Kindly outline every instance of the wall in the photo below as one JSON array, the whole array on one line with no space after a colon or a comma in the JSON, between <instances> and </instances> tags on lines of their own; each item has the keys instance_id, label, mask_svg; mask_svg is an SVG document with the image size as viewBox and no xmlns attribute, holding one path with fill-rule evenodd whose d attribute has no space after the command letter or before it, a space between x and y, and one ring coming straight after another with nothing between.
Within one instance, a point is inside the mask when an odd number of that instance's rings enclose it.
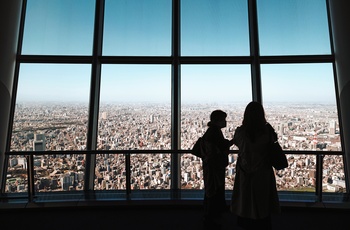
<instances>
[{"instance_id":1,"label":"wall","mask_svg":"<svg viewBox=\"0 0 350 230\"><path fill-rule=\"evenodd\" d=\"M0 1L0 48L0 109L0 176L1 182L3 176L4 154L6 147L9 117L10 111L12 93L14 70L15 72L15 65L19 30L22 0L10 0L8 1Z\"/></svg>"}]
</instances>

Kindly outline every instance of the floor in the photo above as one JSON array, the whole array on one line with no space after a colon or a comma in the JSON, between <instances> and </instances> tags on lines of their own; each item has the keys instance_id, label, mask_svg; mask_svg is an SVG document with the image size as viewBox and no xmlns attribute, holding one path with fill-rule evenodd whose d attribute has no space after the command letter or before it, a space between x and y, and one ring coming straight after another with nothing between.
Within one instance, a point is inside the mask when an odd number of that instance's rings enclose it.
<instances>
[{"instance_id":1,"label":"floor","mask_svg":"<svg viewBox=\"0 0 350 230\"><path fill-rule=\"evenodd\" d=\"M121 229L139 230L143 229L166 230L196 230L204 229L202 218L203 214L201 205L197 203L192 204L188 203L184 204L167 204L167 202L148 203L118 204L106 201L98 204L96 203L89 205L62 205L62 203L52 204L48 207L47 204L28 204L25 208L21 207L5 208L0 209L0 227L2 230L23 229L33 228L34 229L48 229L52 230L57 229L73 230L82 229L92 230ZM344 206L334 207L326 207L321 205L301 206L290 206L282 204L282 210L281 214L272 216L272 221L273 229L278 230L304 230L327 230L346 229L350 222L350 209ZM222 221L223 225L222 230L231 229L238 229L236 225L236 216L230 213L226 213Z\"/></svg>"}]
</instances>

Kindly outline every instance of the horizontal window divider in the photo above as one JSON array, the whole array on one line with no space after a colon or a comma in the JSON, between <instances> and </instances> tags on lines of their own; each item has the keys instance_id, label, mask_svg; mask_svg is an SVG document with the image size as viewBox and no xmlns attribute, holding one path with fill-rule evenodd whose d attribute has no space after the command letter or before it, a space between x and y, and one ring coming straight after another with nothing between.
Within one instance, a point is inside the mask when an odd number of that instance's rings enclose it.
<instances>
[{"instance_id":1,"label":"horizontal window divider","mask_svg":"<svg viewBox=\"0 0 350 230\"><path fill-rule=\"evenodd\" d=\"M75 64L92 64L93 60L93 56L77 56L57 55L22 55L17 58L18 62L25 63L55 63L62 64L60 63Z\"/></svg>"},{"instance_id":2,"label":"horizontal window divider","mask_svg":"<svg viewBox=\"0 0 350 230\"><path fill-rule=\"evenodd\" d=\"M5 154L10 156L13 155L55 155L76 154L178 154L189 153L192 151L190 150L142 150L138 150L134 149L136 150L92 150L72 151L17 151L5 152Z\"/></svg>"},{"instance_id":3,"label":"horizontal window divider","mask_svg":"<svg viewBox=\"0 0 350 230\"><path fill-rule=\"evenodd\" d=\"M164 56L100 56L99 59L101 63L106 64L172 64L174 58L169 56L168 57Z\"/></svg>"},{"instance_id":4,"label":"horizontal window divider","mask_svg":"<svg viewBox=\"0 0 350 230\"><path fill-rule=\"evenodd\" d=\"M259 59L261 64L269 64L269 63L273 64L280 63L278 64L303 63L330 63L334 61L334 56L332 55L293 55L289 56L260 56Z\"/></svg>"},{"instance_id":5,"label":"horizontal window divider","mask_svg":"<svg viewBox=\"0 0 350 230\"><path fill-rule=\"evenodd\" d=\"M182 64L251 64L253 61L253 57L251 56L202 56L199 57L195 56L188 56L184 57L180 57L178 61Z\"/></svg>"},{"instance_id":6,"label":"horizontal window divider","mask_svg":"<svg viewBox=\"0 0 350 230\"><path fill-rule=\"evenodd\" d=\"M98 58L101 64L172 64L174 60L178 60L180 64L252 64L254 57L252 56L189 56L181 57L149 56L99 56ZM271 64L310 63L330 63L334 61L334 55L287 55L285 56L260 56L259 60L261 64ZM16 59L22 63L55 63L92 64L93 60L93 56L82 56L60 55L21 55Z\"/></svg>"},{"instance_id":7,"label":"horizontal window divider","mask_svg":"<svg viewBox=\"0 0 350 230\"><path fill-rule=\"evenodd\" d=\"M93 150L71 151L15 151L5 152L5 155L13 156L14 155L52 155L57 154L55 155L74 154L191 154L191 150L139 150L133 149L135 150ZM292 154L299 155L343 155L346 154L342 151L290 151L288 150L283 152L288 155ZM230 150L230 154L237 154L239 150Z\"/></svg>"}]
</instances>

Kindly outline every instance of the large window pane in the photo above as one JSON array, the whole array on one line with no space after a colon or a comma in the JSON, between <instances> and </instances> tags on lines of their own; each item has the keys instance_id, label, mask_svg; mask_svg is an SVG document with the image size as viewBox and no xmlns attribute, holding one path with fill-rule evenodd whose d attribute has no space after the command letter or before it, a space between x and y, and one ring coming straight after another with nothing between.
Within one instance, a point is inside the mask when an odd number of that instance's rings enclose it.
<instances>
[{"instance_id":1,"label":"large window pane","mask_svg":"<svg viewBox=\"0 0 350 230\"><path fill-rule=\"evenodd\" d=\"M87 126L91 68L90 65L43 64L22 64L20 70L12 134L11 147L11 151L44 151L67 150L82 150L86 149Z\"/></svg>"},{"instance_id":2,"label":"large window pane","mask_svg":"<svg viewBox=\"0 0 350 230\"><path fill-rule=\"evenodd\" d=\"M76 191L83 190L84 186L85 164L85 154L57 154L52 155L33 155L34 171L34 184L35 192L47 192L70 191Z\"/></svg>"},{"instance_id":3,"label":"large window pane","mask_svg":"<svg viewBox=\"0 0 350 230\"><path fill-rule=\"evenodd\" d=\"M324 192L337 193L346 193L345 173L343 157L340 155L325 155L323 159L323 169L322 174L323 178L322 185L322 189Z\"/></svg>"},{"instance_id":4,"label":"large window pane","mask_svg":"<svg viewBox=\"0 0 350 230\"><path fill-rule=\"evenodd\" d=\"M104 65L102 69L102 74L99 123L98 149L110 150L117 149L171 149L171 103L170 99L171 89L171 77L169 65Z\"/></svg>"},{"instance_id":5,"label":"large window pane","mask_svg":"<svg viewBox=\"0 0 350 230\"><path fill-rule=\"evenodd\" d=\"M95 7L95 0L28 0L27 3L22 54L54 55L91 55L92 51L93 31Z\"/></svg>"},{"instance_id":6,"label":"large window pane","mask_svg":"<svg viewBox=\"0 0 350 230\"><path fill-rule=\"evenodd\" d=\"M262 88L264 104L268 120L274 127L278 133L280 142L285 150L312 150L335 151L341 151L341 147L338 115L336 101L332 64L279 64L275 65L263 65L261 70L262 76Z\"/></svg>"},{"instance_id":7,"label":"large window pane","mask_svg":"<svg viewBox=\"0 0 350 230\"><path fill-rule=\"evenodd\" d=\"M104 154L96 154L95 180L94 185L94 190L126 190L126 174L125 163L126 159L124 154L112 154L106 153Z\"/></svg>"},{"instance_id":8,"label":"large window pane","mask_svg":"<svg viewBox=\"0 0 350 230\"><path fill-rule=\"evenodd\" d=\"M258 15L260 50L260 55L292 55L331 54L330 45L328 23L326 7L326 1L324 0L267 0L262 1L257 1Z\"/></svg>"},{"instance_id":9,"label":"large window pane","mask_svg":"<svg viewBox=\"0 0 350 230\"><path fill-rule=\"evenodd\" d=\"M105 0L105 19L103 50L103 55L136 56L170 56L171 52L171 0Z\"/></svg>"},{"instance_id":10,"label":"large window pane","mask_svg":"<svg viewBox=\"0 0 350 230\"><path fill-rule=\"evenodd\" d=\"M9 161L8 159L7 165L6 178L5 193L27 193L28 191L28 161L26 156L22 155L11 155L13 156L9 156Z\"/></svg>"},{"instance_id":11,"label":"large window pane","mask_svg":"<svg viewBox=\"0 0 350 230\"><path fill-rule=\"evenodd\" d=\"M252 94L250 72L250 65L183 65L181 68L181 149L190 149L199 136L203 135L207 128L207 124L209 121L210 113L216 109L220 109L224 111L228 114L227 121L227 128L222 130L227 138L232 138L233 132L236 127L241 124L244 108L252 99Z\"/></svg>"},{"instance_id":12,"label":"large window pane","mask_svg":"<svg viewBox=\"0 0 350 230\"><path fill-rule=\"evenodd\" d=\"M170 178L171 173L170 169L171 169L171 154L133 154L130 156L131 166L131 189L135 190L154 189L170 189L171 183L171 176Z\"/></svg>"},{"instance_id":13,"label":"large window pane","mask_svg":"<svg viewBox=\"0 0 350 230\"><path fill-rule=\"evenodd\" d=\"M287 154L288 161L289 167L282 170L276 171L276 184L278 191L306 192L316 192L316 167L317 169L316 160L316 156L314 155Z\"/></svg>"},{"instance_id":14,"label":"large window pane","mask_svg":"<svg viewBox=\"0 0 350 230\"><path fill-rule=\"evenodd\" d=\"M181 149L191 149L196 140L205 133L210 116L210 114L213 110L220 109L228 113L227 127L222 130L225 137L231 139L237 126L241 125L244 109L247 103L252 100L250 69L250 65L183 65L181 68ZM203 189L202 161L191 154L184 154L181 158L181 184L183 189ZM235 158L232 154L230 157L230 164L226 171L226 189L232 189L234 174ZM232 150L236 147L232 145Z\"/></svg>"},{"instance_id":15,"label":"large window pane","mask_svg":"<svg viewBox=\"0 0 350 230\"><path fill-rule=\"evenodd\" d=\"M184 56L245 56L249 55L248 13L246 0L237 0L233 1L229 0L221 0L217 1L207 0L192 0L188 1L181 1L181 54Z\"/></svg>"}]
</instances>

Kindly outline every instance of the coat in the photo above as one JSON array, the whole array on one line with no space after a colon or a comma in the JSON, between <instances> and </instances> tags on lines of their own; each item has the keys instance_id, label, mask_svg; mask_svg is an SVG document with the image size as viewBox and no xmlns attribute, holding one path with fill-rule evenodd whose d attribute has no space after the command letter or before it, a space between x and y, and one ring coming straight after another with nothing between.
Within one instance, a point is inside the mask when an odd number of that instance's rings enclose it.
<instances>
[{"instance_id":1,"label":"coat","mask_svg":"<svg viewBox=\"0 0 350 230\"><path fill-rule=\"evenodd\" d=\"M238 216L253 219L262 219L268 217L272 213L279 213L280 209L279 200L276 185L276 181L274 171L269 156L269 152L267 151L268 145L271 141L271 136L276 133L271 133L270 128L266 126L263 134L260 136L253 142L247 137L244 127L238 127L235 132L234 137L234 143L239 149L236 168L236 173L233 190L231 204L231 211Z\"/></svg>"},{"instance_id":2,"label":"coat","mask_svg":"<svg viewBox=\"0 0 350 230\"><path fill-rule=\"evenodd\" d=\"M203 136L204 148L204 156L202 156L203 164L203 175L205 187L205 192L207 197L211 197L215 195L217 191L225 189L225 171L228 164L228 158L229 148L231 144L229 140L225 139L219 127L213 125L208 128L206 132Z\"/></svg>"}]
</instances>

